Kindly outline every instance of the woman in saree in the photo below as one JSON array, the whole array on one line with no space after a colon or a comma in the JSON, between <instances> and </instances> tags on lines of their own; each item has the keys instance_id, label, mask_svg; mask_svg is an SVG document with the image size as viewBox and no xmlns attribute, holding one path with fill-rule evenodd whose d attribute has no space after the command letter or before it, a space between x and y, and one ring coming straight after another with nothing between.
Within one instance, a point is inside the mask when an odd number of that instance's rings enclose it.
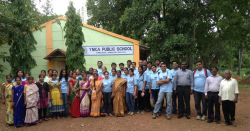
<instances>
[{"instance_id":1,"label":"woman in saree","mask_svg":"<svg viewBox=\"0 0 250 131\"><path fill-rule=\"evenodd\" d=\"M2 84L2 103L5 104L6 108L6 126L13 125L14 121L13 114L12 99L11 96L12 98L12 86L13 88L12 77L9 75L7 75L6 78L7 82Z\"/></svg>"},{"instance_id":2,"label":"woman in saree","mask_svg":"<svg viewBox=\"0 0 250 131\"><path fill-rule=\"evenodd\" d=\"M24 97L23 90L24 92L24 85L21 84L21 79L20 77L16 77L15 79L16 83L16 85L12 87L12 98L14 110L14 126L19 127L23 126L24 124L25 114Z\"/></svg>"},{"instance_id":3,"label":"woman in saree","mask_svg":"<svg viewBox=\"0 0 250 131\"><path fill-rule=\"evenodd\" d=\"M25 85L24 90L24 103L25 101L24 105L26 105L26 113L25 120L25 124L37 124L38 120L38 116L39 100L39 89L36 84L33 83L34 79L31 75L30 77L28 77L29 84L27 85Z\"/></svg>"},{"instance_id":4,"label":"woman in saree","mask_svg":"<svg viewBox=\"0 0 250 131\"><path fill-rule=\"evenodd\" d=\"M88 74L82 74L82 79L83 79L80 83L80 116L83 117L89 116L90 113L89 109L90 103L89 95L88 94L90 83L88 80L87 75Z\"/></svg>"},{"instance_id":5,"label":"woman in saree","mask_svg":"<svg viewBox=\"0 0 250 131\"><path fill-rule=\"evenodd\" d=\"M74 117L80 117L80 100L79 96L80 98L79 92L80 88L79 87L79 80L75 77L77 76L76 72L73 72L72 77L73 78L69 80L69 86L71 90L70 98L71 104L71 116Z\"/></svg>"},{"instance_id":6,"label":"woman in saree","mask_svg":"<svg viewBox=\"0 0 250 131\"><path fill-rule=\"evenodd\" d=\"M113 106L114 115L120 117L120 116L124 116L125 105L125 101L126 85L126 80L123 78L121 78L121 72L119 69L117 72L117 79L116 77L113 81L112 90Z\"/></svg>"},{"instance_id":7,"label":"woman in saree","mask_svg":"<svg viewBox=\"0 0 250 131\"><path fill-rule=\"evenodd\" d=\"M52 79L48 84L49 85L52 101L52 107L50 108L50 112L53 112L54 119L57 118L55 119L59 119L59 113L63 111L64 111L62 99L61 90L60 82L57 79L57 75L55 74L53 74Z\"/></svg>"},{"instance_id":8,"label":"woman in saree","mask_svg":"<svg viewBox=\"0 0 250 131\"><path fill-rule=\"evenodd\" d=\"M91 101L92 105L91 106L91 111L90 115L94 117L100 116L101 101L102 97L102 80L98 80L98 75L99 74L95 73L92 75L94 76L94 80L91 81L90 86L91 91L92 89Z\"/></svg>"}]
</instances>

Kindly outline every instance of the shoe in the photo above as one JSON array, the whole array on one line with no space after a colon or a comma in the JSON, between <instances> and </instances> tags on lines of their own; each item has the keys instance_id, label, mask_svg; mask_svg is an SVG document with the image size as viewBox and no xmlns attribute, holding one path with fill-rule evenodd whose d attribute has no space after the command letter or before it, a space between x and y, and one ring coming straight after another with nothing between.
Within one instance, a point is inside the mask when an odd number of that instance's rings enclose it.
<instances>
[{"instance_id":1,"label":"shoe","mask_svg":"<svg viewBox=\"0 0 250 131\"><path fill-rule=\"evenodd\" d=\"M207 123L210 123L214 121L210 119L209 119L208 118Z\"/></svg>"},{"instance_id":2,"label":"shoe","mask_svg":"<svg viewBox=\"0 0 250 131\"><path fill-rule=\"evenodd\" d=\"M130 113L132 112L128 112L128 115L132 114Z\"/></svg>"},{"instance_id":3,"label":"shoe","mask_svg":"<svg viewBox=\"0 0 250 131\"><path fill-rule=\"evenodd\" d=\"M162 114L162 112L159 112L158 115L161 116Z\"/></svg>"},{"instance_id":4,"label":"shoe","mask_svg":"<svg viewBox=\"0 0 250 131\"><path fill-rule=\"evenodd\" d=\"M145 113L144 109L142 112L141 110L141 114L144 114Z\"/></svg>"},{"instance_id":5,"label":"shoe","mask_svg":"<svg viewBox=\"0 0 250 131\"><path fill-rule=\"evenodd\" d=\"M182 118L183 116L183 114L179 114L178 118Z\"/></svg>"},{"instance_id":6,"label":"shoe","mask_svg":"<svg viewBox=\"0 0 250 131\"><path fill-rule=\"evenodd\" d=\"M236 127L236 125L233 120L231 123L232 126Z\"/></svg>"},{"instance_id":7,"label":"shoe","mask_svg":"<svg viewBox=\"0 0 250 131\"><path fill-rule=\"evenodd\" d=\"M156 119L156 114L153 114L153 119Z\"/></svg>"},{"instance_id":8,"label":"shoe","mask_svg":"<svg viewBox=\"0 0 250 131\"><path fill-rule=\"evenodd\" d=\"M197 116L196 120L201 120L201 116Z\"/></svg>"},{"instance_id":9,"label":"shoe","mask_svg":"<svg viewBox=\"0 0 250 131\"><path fill-rule=\"evenodd\" d=\"M173 111L172 114L176 114L177 112L178 111Z\"/></svg>"},{"instance_id":10,"label":"shoe","mask_svg":"<svg viewBox=\"0 0 250 131\"><path fill-rule=\"evenodd\" d=\"M190 119L190 115L186 114L186 118L189 119Z\"/></svg>"},{"instance_id":11,"label":"shoe","mask_svg":"<svg viewBox=\"0 0 250 131\"><path fill-rule=\"evenodd\" d=\"M140 114L142 112L139 110L138 109L137 114Z\"/></svg>"},{"instance_id":12,"label":"shoe","mask_svg":"<svg viewBox=\"0 0 250 131\"><path fill-rule=\"evenodd\" d=\"M232 124L230 122L230 124L225 122L226 123L223 125L227 126Z\"/></svg>"},{"instance_id":13,"label":"shoe","mask_svg":"<svg viewBox=\"0 0 250 131\"><path fill-rule=\"evenodd\" d=\"M167 115L167 119L170 120L171 118L171 117Z\"/></svg>"},{"instance_id":14,"label":"shoe","mask_svg":"<svg viewBox=\"0 0 250 131\"><path fill-rule=\"evenodd\" d=\"M131 112L130 115L134 115L134 112Z\"/></svg>"},{"instance_id":15,"label":"shoe","mask_svg":"<svg viewBox=\"0 0 250 131\"><path fill-rule=\"evenodd\" d=\"M145 110L148 112L150 112L150 109Z\"/></svg>"},{"instance_id":16,"label":"shoe","mask_svg":"<svg viewBox=\"0 0 250 131\"><path fill-rule=\"evenodd\" d=\"M204 115L201 117L201 121L205 121L206 120L206 116Z\"/></svg>"},{"instance_id":17,"label":"shoe","mask_svg":"<svg viewBox=\"0 0 250 131\"><path fill-rule=\"evenodd\" d=\"M220 120L216 120L216 123L219 124L220 124Z\"/></svg>"}]
</instances>

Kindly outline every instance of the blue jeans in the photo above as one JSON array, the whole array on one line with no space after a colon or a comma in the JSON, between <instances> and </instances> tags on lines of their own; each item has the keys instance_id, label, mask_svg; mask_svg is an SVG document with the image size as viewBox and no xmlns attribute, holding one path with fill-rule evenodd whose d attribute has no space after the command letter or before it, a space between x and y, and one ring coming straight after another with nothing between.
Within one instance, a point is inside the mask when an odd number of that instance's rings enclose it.
<instances>
[{"instance_id":1,"label":"blue jeans","mask_svg":"<svg viewBox=\"0 0 250 131\"><path fill-rule=\"evenodd\" d=\"M155 105L154 112L152 113L157 114L155 113L159 112L160 109L162 105L162 103L164 99L165 96L167 101L165 102L167 103L166 112L167 116L170 116L171 114L171 104L172 92L160 92L158 95L158 99Z\"/></svg>"},{"instance_id":2,"label":"blue jeans","mask_svg":"<svg viewBox=\"0 0 250 131\"><path fill-rule=\"evenodd\" d=\"M151 92L153 100L153 106L155 109L155 105L158 99L159 89L151 89ZM162 106L159 111L160 113L162 110Z\"/></svg>"},{"instance_id":3,"label":"blue jeans","mask_svg":"<svg viewBox=\"0 0 250 131\"><path fill-rule=\"evenodd\" d=\"M134 103L133 94L132 94L128 92L126 92L126 101L130 112L134 112L134 105L135 107Z\"/></svg>"},{"instance_id":4,"label":"blue jeans","mask_svg":"<svg viewBox=\"0 0 250 131\"><path fill-rule=\"evenodd\" d=\"M62 93L63 109L64 108L63 114L66 115L68 114L68 98L67 93Z\"/></svg>"},{"instance_id":5,"label":"blue jeans","mask_svg":"<svg viewBox=\"0 0 250 131\"><path fill-rule=\"evenodd\" d=\"M195 106L195 107L197 111L197 115L200 116L201 116L205 115L206 117L207 113L207 100L205 98L205 94L202 92L200 92L194 91ZM202 108L203 110L201 114L201 110L201 104L200 104L202 101L202 106L203 106Z\"/></svg>"}]
</instances>

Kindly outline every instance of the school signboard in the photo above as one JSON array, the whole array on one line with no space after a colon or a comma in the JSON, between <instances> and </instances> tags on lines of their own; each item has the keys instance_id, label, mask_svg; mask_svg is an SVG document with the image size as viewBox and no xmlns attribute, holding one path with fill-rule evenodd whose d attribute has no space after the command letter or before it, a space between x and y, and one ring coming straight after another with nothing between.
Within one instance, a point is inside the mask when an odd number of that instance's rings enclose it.
<instances>
[{"instance_id":1,"label":"school signboard","mask_svg":"<svg viewBox=\"0 0 250 131\"><path fill-rule=\"evenodd\" d=\"M132 45L119 45L121 46L117 45L119 46L83 46L84 50L85 50L84 55L86 56L101 55L101 56L106 55L133 55L134 51L134 46Z\"/></svg>"}]
</instances>

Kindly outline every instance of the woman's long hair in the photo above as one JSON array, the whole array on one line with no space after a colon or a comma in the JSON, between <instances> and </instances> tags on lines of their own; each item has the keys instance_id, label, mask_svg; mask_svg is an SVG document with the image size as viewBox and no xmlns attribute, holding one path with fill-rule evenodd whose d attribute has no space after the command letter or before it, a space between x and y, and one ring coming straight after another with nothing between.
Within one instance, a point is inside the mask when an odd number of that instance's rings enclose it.
<instances>
[{"instance_id":1,"label":"woman's long hair","mask_svg":"<svg viewBox=\"0 0 250 131\"><path fill-rule=\"evenodd\" d=\"M138 71L139 73L139 68L141 68L142 70L142 75L141 73L140 78L144 73L145 71L143 69L143 66L139 66Z\"/></svg>"},{"instance_id":2,"label":"woman's long hair","mask_svg":"<svg viewBox=\"0 0 250 131\"><path fill-rule=\"evenodd\" d=\"M24 71L19 69L16 73L15 76L15 77L19 77L18 74L19 70L20 71L24 74L22 75L24 76L20 77L24 79L25 78L25 74Z\"/></svg>"},{"instance_id":3,"label":"woman's long hair","mask_svg":"<svg viewBox=\"0 0 250 131\"><path fill-rule=\"evenodd\" d=\"M62 74L64 70L66 73L64 77L65 77L66 83L68 80L68 71L67 73L66 69L62 69L60 72L59 76L59 80L60 82L63 77L63 75Z\"/></svg>"},{"instance_id":4,"label":"woman's long hair","mask_svg":"<svg viewBox=\"0 0 250 131\"><path fill-rule=\"evenodd\" d=\"M92 75L94 76L93 77L97 76L98 78L98 74L96 73ZM95 83L95 77L94 79L94 86L96 90Z\"/></svg>"}]
</instances>

